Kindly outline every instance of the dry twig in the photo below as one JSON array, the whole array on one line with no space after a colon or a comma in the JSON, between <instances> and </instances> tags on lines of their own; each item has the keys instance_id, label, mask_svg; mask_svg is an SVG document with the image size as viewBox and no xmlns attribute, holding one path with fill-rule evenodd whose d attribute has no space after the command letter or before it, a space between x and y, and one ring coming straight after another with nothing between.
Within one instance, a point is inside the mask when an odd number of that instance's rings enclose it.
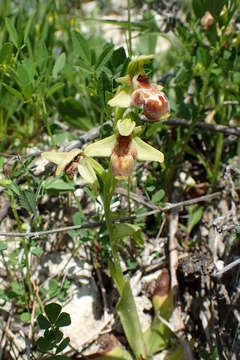
<instances>
[{"instance_id":1,"label":"dry twig","mask_svg":"<svg viewBox=\"0 0 240 360\"><path fill-rule=\"evenodd\" d=\"M179 202L174 204L169 203L165 206L161 208L160 207L152 211L116 220L116 222L121 222L132 221L138 218L144 217L155 214L165 212L169 210L174 209L181 207L190 205L201 202L210 201L220 196L221 195L220 191L215 193L199 197L189 200ZM23 237L27 235L29 237L38 237L55 233L58 233L71 230L76 230L86 228L92 228L101 226L104 222L89 222L86 224L69 226L57 228L49 230L34 232L22 233L24 232L0 232L0 236L7 237Z\"/></svg>"}]
</instances>

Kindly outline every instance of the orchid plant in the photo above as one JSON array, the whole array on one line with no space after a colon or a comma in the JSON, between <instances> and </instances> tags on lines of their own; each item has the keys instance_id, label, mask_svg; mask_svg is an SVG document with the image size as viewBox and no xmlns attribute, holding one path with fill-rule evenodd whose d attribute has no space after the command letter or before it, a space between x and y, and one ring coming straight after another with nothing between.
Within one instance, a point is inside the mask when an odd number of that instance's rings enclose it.
<instances>
[{"instance_id":1,"label":"orchid plant","mask_svg":"<svg viewBox=\"0 0 240 360\"><path fill-rule=\"evenodd\" d=\"M69 152L60 152L52 151L42 153L43 157L57 165L56 175L59 176L64 170L68 176L74 177L77 171L87 183L96 188L98 181L102 184L99 191L102 198L106 225L108 233L112 256L109 262L109 267L119 293L120 299L117 305L117 311L134 357L138 359L150 359L153 353L157 352L169 344L169 334L166 328L156 316L152 325L146 333L142 332L129 280L124 277L120 264L118 249L119 240L126 236L133 236L140 229L132 224L113 221L113 216L110 207L115 188L118 181L127 180L133 175L135 161L155 161L161 164L164 162L164 154L141 139L141 135L146 125L142 126L141 115L145 115L145 120L150 122L159 121L169 115L168 101L160 86L152 84L145 73L144 65L152 60L152 56L140 56L130 62L125 76L118 79L119 85L116 94L108 103L114 110L113 132L111 136L87 145L85 149L75 149ZM160 305L154 306L157 311L167 306L163 313L167 320L170 316L172 307L171 302L172 296L168 286L164 294L160 295ZM112 352L103 356L116 356L123 359L133 359L131 354L118 348ZM109 167L106 171L94 158L102 157L110 157Z\"/></svg>"}]
</instances>

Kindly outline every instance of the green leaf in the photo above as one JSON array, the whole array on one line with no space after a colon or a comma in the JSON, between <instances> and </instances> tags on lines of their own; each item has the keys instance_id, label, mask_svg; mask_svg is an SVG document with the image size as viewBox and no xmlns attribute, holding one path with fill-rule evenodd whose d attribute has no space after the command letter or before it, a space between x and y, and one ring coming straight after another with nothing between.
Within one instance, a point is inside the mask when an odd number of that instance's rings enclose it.
<instances>
[{"instance_id":1,"label":"green leaf","mask_svg":"<svg viewBox=\"0 0 240 360\"><path fill-rule=\"evenodd\" d=\"M35 11L29 18L26 25L24 33L24 42L25 44L28 38L29 33L31 29L33 20L35 15Z\"/></svg>"},{"instance_id":2,"label":"green leaf","mask_svg":"<svg viewBox=\"0 0 240 360\"><path fill-rule=\"evenodd\" d=\"M69 326L71 323L71 319L69 314L65 312L62 312L59 316L56 322L55 323L56 326L58 327L62 327Z\"/></svg>"},{"instance_id":3,"label":"green leaf","mask_svg":"<svg viewBox=\"0 0 240 360\"><path fill-rule=\"evenodd\" d=\"M19 201L21 206L22 207L27 210L30 214L35 214L37 205L37 197L35 193L30 190L22 190L24 191L20 191Z\"/></svg>"},{"instance_id":4,"label":"green leaf","mask_svg":"<svg viewBox=\"0 0 240 360\"><path fill-rule=\"evenodd\" d=\"M62 308L61 305L60 305L56 303L51 303L47 305L46 305L44 309L48 318L51 323L55 323L60 314Z\"/></svg>"},{"instance_id":5,"label":"green leaf","mask_svg":"<svg viewBox=\"0 0 240 360\"><path fill-rule=\"evenodd\" d=\"M114 67L118 67L118 66L123 64L126 59L126 53L124 48L122 47L119 48L115 50L114 51L112 55L112 63Z\"/></svg>"},{"instance_id":6,"label":"green leaf","mask_svg":"<svg viewBox=\"0 0 240 360\"><path fill-rule=\"evenodd\" d=\"M35 246L31 247L31 253L35 256L40 257L43 252L43 251L42 247L33 247Z\"/></svg>"},{"instance_id":7,"label":"green leaf","mask_svg":"<svg viewBox=\"0 0 240 360\"><path fill-rule=\"evenodd\" d=\"M116 347L106 353L105 351L102 355L101 355L93 359L96 360L133 360L133 359L129 352L128 352L122 348L118 346L116 346Z\"/></svg>"},{"instance_id":8,"label":"green leaf","mask_svg":"<svg viewBox=\"0 0 240 360\"><path fill-rule=\"evenodd\" d=\"M40 71L43 72L47 68L48 60L48 56L49 56L47 48L44 41L40 40L36 45L34 49L34 58L37 64Z\"/></svg>"},{"instance_id":9,"label":"green leaf","mask_svg":"<svg viewBox=\"0 0 240 360\"><path fill-rule=\"evenodd\" d=\"M164 326L166 326L159 322L159 327L161 324L161 328L155 329L153 323L144 333L144 340L146 345L147 351L148 356L151 356L153 354L162 350L166 347L166 342L163 335L164 327ZM160 333L159 331L160 329Z\"/></svg>"},{"instance_id":10,"label":"green leaf","mask_svg":"<svg viewBox=\"0 0 240 360\"><path fill-rule=\"evenodd\" d=\"M56 350L56 354L60 353L62 351L67 347L70 342L70 338L68 337L66 337L58 346Z\"/></svg>"},{"instance_id":11,"label":"green leaf","mask_svg":"<svg viewBox=\"0 0 240 360\"><path fill-rule=\"evenodd\" d=\"M21 314L20 317L21 321L25 323L28 323L31 319L31 314L29 312L25 312Z\"/></svg>"},{"instance_id":12,"label":"green leaf","mask_svg":"<svg viewBox=\"0 0 240 360\"><path fill-rule=\"evenodd\" d=\"M54 347L54 344L49 343L49 341L44 337L40 337L37 341L37 347L38 351L42 352L43 353L47 352L48 351Z\"/></svg>"},{"instance_id":13,"label":"green leaf","mask_svg":"<svg viewBox=\"0 0 240 360\"><path fill-rule=\"evenodd\" d=\"M114 224L114 232L113 232L115 240L121 239L126 236L132 236L137 232L141 231L140 227L136 225L125 223Z\"/></svg>"},{"instance_id":14,"label":"green leaf","mask_svg":"<svg viewBox=\"0 0 240 360\"><path fill-rule=\"evenodd\" d=\"M165 195L165 191L162 189L161 189L155 193L154 194L152 197L152 201L153 203L157 203L161 201L164 197Z\"/></svg>"},{"instance_id":15,"label":"green leaf","mask_svg":"<svg viewBox=\"0 0 240 360\"><path fill-rule=\"evenodd\" d=\"M53 73L53 78L57 78L59 72L64 68L66 60L66 56L65 53L62 53L56 60L55 64L53 68L52 75Z\"/></svg>"},{"instance_id":16,"label":"green leaf","mask_svg":"<svg viewBox=\"0 0 240 360\"><path fill-rule=\"evenodd\" d=\"M189 216L188 218L187 231L189 235L196 224L197 225L200 220L201 220L203 213L204 207L202 206L196 208L195 206L191 206L193 207L189 207Z\"/></svg>"},{"instance_id":17,"label":"green leaf","mask_svg":"<svg viewBox=\"0 0 240 360\"><path fill-rule=\"evenodd\" d=\"M45 330L50 328L51 326L50 322L47 319L44 315L40 314L37 318L37 321L39 325L40 329L44 329Z\"/></svg>"},{"instance_id":18,"label":"green leaf","mask_svg":"<svg viewBox=\"0 0 240 360\"><path fill-rule=\"evenodd\" d=\"M20 196L20 189L18 185L14 183L16 182L12 181L9 183L9 187L16 195Z\"/></svg>"},{"instance_id":19,"label":"green leaf","mask_svg":"<svg viewBox=\"0 0 240 360\"><path fill-rule=\"evenodd\" d=\"M51 96L57 91L61 89L64 85L64 83L63 82L59 82L55 84L48 89L47 94L47 98Z\"/></svg>"},{"instance_id":20,"label":"green leaf","mask_svg":"<svg viewBox=\"0 0 240 360\"><path fill-rule=\"evenodd\" d=\"M0 243L0 251L6 250L8 246L6 242L2 241Z\"/></svg>"},{"instance_id":21,"label":"green leaf","mask_svg":"<svg viewBox=\"0 0 240 360\"><path fill-rule=\"evenodd\" d=\"M113 53L114 47L112 44L105 47L105 48L99 57L97 63L95 64L95 68L97 72L101 72L101 71L104 66L110 59Z\"/></svg>"},{"instance_id":22,"label":"green leaf","mask_svg":"<svg viewBox=\"0 0 240 360\"><path fill-rule=\"evenodd\" d=\"M66 191L71 191L75 189L75 184L74 182L70 182L68 183L59 178L50 178L48 179L47 179L44 185L45 189L48 190Z\"/></svg>"},{"instance_id":23,"label":"green leaf","mask_svg":"<svg viewBox=\"0 0 240 360\"><path fill-rule=\"evenodd\" d=\"M50 279L49 282L50 296L51 296L55 295L58 289L59 282L54 279Z\"/></svg>"},{"instance_id":24,"label":"green leaf","mask_svg":"<svg viewBox=\"0 0 240 360\"><path fill-rule=\"evenodd\" d=\"M7 30L9 34L10 39L17 49L19 46L19 41L18 34L12 20L13 19L5 18L5 22Z\"/></svg>"},{"instance_id":25,"label":"green leaf","mask_svg":"<svg viewBox=\"0 0 240 360\"><path fill-rule=\"evenodd\" d=\"M177 349L176 349L173 351L167 353L166 358L162 359L165 360L184 360L185 358L184 351L181 345L178 345ZM208 354L208 360L210 360L210 356ZM216 360L217 360L218 357L216 357Z\"/></svg>"},{"instance_id":26,"label":"green leaf","mask_svg":"<svg viewBox=\"0 0 240 360\"><path fill-rule=\"evenodd\" d=\"M90 65L91 63L91 54L89 48L89 44L87 40L78 32L74 31L72 35L73 45L78 54L82 59L86 63Z\"/></svg>"},{"instance_id":27,"label":"green leaf","mask_svg":"<svg viewBox=\"0 0 240 360\"><path fill-rule=\"evenodd\" d=\"M121 296L116 308L119 316L126 336L128 340L130 346L134 354L138 359L142 358L146 358L145 350L145 346L143 338L143 334L141 328L135 302L132 293L130 285L128 280L126 280L122 289Z\"/></svg>"},{"instance_id":28,"label":"green leaf","mask_svg":"<svg viewBox=\"0 0 240 360\"><path fill-rule=\"evenodd\" d=\"M0 64L5 63L3 62L8 63L10 61L13 51L13 45L10 43L6 42L2 47L0 51Z\"/></svg>"},{"instance_id":29,"label":"green leaf","mask_svg":"<svg viewBox=\"0 0 240 360\"><path fill-rule=\"evenodd\" d=\"M48 331L48 330L44 333L44 337L49 341L47 342L54 344L56 346L57 343L61 341L63 337L63 333L58 329L56 329L52 330Z\"/></svg>"},{"instance_id":30,"label":"green leaf","mask_svg":"<svg viewBox=\"0 0 240 360\"><path fill-rule=\"evenodd\" d=\"M19 91L12 87L6 84L2 83L3 85L9 92L11 94L21 101L24 102L24 99L22 95Z\"/></svg>"}]
</instances>

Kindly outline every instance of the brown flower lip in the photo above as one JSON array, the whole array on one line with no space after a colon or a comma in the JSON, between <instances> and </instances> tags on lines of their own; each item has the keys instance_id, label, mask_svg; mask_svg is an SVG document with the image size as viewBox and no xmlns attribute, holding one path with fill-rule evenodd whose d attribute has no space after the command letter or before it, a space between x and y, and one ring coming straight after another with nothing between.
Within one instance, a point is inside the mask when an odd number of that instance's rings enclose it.
<instances>
[{"instance_id":1,"label":"brown flower lip","mask_svg":"<svg viewBox=\"0 0 240 360\"><path fill-rule=\"evenodd\" d=\"M122 136L119 134L117 138L117 143L114 148L112 152L111 159L111 164L113 175L116 176L128 177L132 175L134 166L134 161L136 156L136 152L130 147L131 141L131 136Z\"/></svg>"},{"instance_id":2,"label":"brown flower lip","mask_svg":"<svg viewBox=\"0 0 240 360\"><path fill-rule=\"evenodd\" d=\"M167 98L163 92L159 91L158 87L154 84L153 84L149 87L140 87L135 90L132 95L132 101L133 105L138 106L139 106L143 105L144 111L145 116L151 121L158 121L164 115L169 111L168 102Z\"/></svg>"},{"instance_id":3,"label":"brown flower lip","mask_svg":"<svg viewBox=\"0 0 240 360\"><path fill-rule=\"evenodd\" d=\"M75 173L76 173L79 162L82 156L82 155L78 154L80 155L78 155L68 164L66 166L64 170L68 176L72 179L74 178Z\"/></svg>"}]
</instances>

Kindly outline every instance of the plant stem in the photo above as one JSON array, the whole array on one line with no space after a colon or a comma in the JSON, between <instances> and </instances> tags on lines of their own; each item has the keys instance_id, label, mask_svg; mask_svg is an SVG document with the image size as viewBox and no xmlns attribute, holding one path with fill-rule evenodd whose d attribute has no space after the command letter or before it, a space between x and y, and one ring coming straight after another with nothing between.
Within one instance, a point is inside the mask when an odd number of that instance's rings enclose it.
<instances>
[{"instance_id":1,"label":"plant stem","mask_svg":"<svg viewBox=\"0 0 240 360\"><path fill-rule=\"evenodd\" d=\"M31 276L29 260L28 255L29 257L28 248L25 237L22 237L21 240L24 251L25 258L27 270L27 282L29 290L30 295L30 299L33 298L33 292L31 280ZM21 222L19 218L14 200L15 199L10 199L10 202L14 217L18 225L18 228L20 232L21 230ZM27 297L25 291L25 300L27 306L28 304Z\"/></svg>"},{"instance_id":2,"label":"plant stem","mask_svg":"<svg viewBox=\"0 0 240 360\"><path fill-rule=\"evenodd\" d=\"M111 201L113 192L114 190L114 182L112 178L111 189L109 189L109 185L105 180L104 185L103 202L104 206L105 220L112 252L113 260L113 269L112 274L117 286L120 295L124 284L124 279L120 264L119 258L118 256L117 245L113 235L113 221L110 206ZM108 176L110 175L109 173Z\"/></svg>"},{"instance_id":3,"label":"plant stem","mask_svg":"<svg viewBox=\"0 0 240 360\"><path fill-rule=\"evenodd\" d=\"M131 24L131 10L130 6L131 4L131 0L128 0L128 51L130 59L132 56L132 41Z\"/></svg>"}]
</instances>

